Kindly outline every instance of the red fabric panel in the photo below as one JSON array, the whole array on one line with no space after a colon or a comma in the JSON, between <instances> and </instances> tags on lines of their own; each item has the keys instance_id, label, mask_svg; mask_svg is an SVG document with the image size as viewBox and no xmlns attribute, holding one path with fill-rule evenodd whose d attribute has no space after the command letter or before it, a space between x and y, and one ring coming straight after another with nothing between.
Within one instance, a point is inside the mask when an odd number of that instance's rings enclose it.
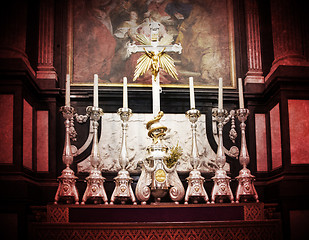
<instances>
[{"instance_id":1,"label":"red fabric panel","mask_svg":"<svg viewBox=\"0 0 309 240\"><path fill-rule=\"evenodd\" d=\"M14 95L12 94L1 94L0 97L0 123L1 121L0 128L0 133L1 139L0 150L1 154L0 155L0 163L3 164L13 164L13 115L14 99Z\"/></svg>"},{"instance_id":2,"label":"red fabric panel","mask_svg":"<svg viewBox=\"0 0 309 240\"><path fill-rule=\"evenodd\" d=\"M33 140L33 107L25 100L24 99L23 108L23 166L32 169L32 154L33 144L32 146Z\"/></svg>"},{"instance_id":3,"label":"red fabric panel","mask_svg":"<svg viewBox=\"0 0 309 240\"><path fill-rule=\"evenodd\" d=\"M309 157L308 159L309 153L309 100L288 100L289 118L290 140L291 164L309 164Z\"/></svg>"},{"instance_id":4,"label":"red fabric panel","mask_svg":"<svg viewBox=\"0 0 309 240\"><path fill-rule=\"evenodd\" d=\"M266 129L265 114L255 114L255 121L256 141L256 155L257 167L257 171L266 171L268 170L267 165L267 152L266 133Z\"/></svg>"},{"instance_id":5,"label":"red fabric panel","mask_svg":"<svg viewBox=\"0 0 309 240\"><path fill-rule=\"evenodd\" d=\"M272 169L274 169L278 168L282 166L282 157L281 138L280 115L279 104L277 104L270 112L270 119L271 135L271 139L272 159Z\"/></svg>"},{"instance_id":6,"label":"red fabric panel","mask_svg":"<svg viewBox=\"0 0 309 240\"><path fill-rule=\"evenodd\" d=\"M49 169L49 126L49 115L48 111L37 111L37 171L42 171L47 172Z\"/></svg>"}]
</instances>

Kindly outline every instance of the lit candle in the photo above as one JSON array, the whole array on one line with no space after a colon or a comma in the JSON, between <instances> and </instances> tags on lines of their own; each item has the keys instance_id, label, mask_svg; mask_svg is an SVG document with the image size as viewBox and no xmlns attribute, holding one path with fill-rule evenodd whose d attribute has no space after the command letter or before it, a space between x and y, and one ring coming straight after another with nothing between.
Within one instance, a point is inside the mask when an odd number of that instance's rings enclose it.
<instances>
[{"instance_id":1,"label":"lit candle","mask_svg":"<svg viewBox=\"0 0 309 240\"><path fill-rule=\"evenodd\" d=\"M69 108L70 104L70 75L68 74L66 74L66 88L65 92L66 90L65 99L65 106L68 106Z\"/></svg>"},{"instance_id":2,"label":"lit candle","mask_svg":"<svg viewBox=\"0 0 309 240\"><path fill-rule=\"evenodd\" d=\"M239 95L239 108L242 109L244 108L244 101L243 92L242 79L240 78L238 78Z\"/></svg>"},{"instance_id":3,"label":"lit candle","mask_svg":"<svg viewBox=\"0 0 309 240\"><path fill-rule=\"evenodd\" d=\"M190 105L191 109L195 109L195 101L194 88L193 81L193 77L189 77L190 94Z\"/></svg>"},{"instance_id":4,"label":"lit candle","mask_svg":"<svg viewBox=\"0 0 309 240\"><path fill-rule=\"evenodd\" d=\"M128 102L127 87L127 77L124 77L123 80L123 108L128 108Z\"/></svg>"},{"instance_id":5,"label":"lit candle","mask_svg":"<svg viewBox=\"0 0 309 240\"><path fill-rule=\"evenodd\" d=\"M219 78L219 92L218 107L219 109L223 109L223 82L222 78Z\"/></svg>"},{"instance_id":6,"label":"lit candle","mask_svg":"<svg viewBox=\"0 0 309 240\"><path fill-rule=\"evenodd\" d=\"M94 107L98 107L98 75L96 74L94 74L94 94L93 103Z\"/></svg>"}]
</instances>

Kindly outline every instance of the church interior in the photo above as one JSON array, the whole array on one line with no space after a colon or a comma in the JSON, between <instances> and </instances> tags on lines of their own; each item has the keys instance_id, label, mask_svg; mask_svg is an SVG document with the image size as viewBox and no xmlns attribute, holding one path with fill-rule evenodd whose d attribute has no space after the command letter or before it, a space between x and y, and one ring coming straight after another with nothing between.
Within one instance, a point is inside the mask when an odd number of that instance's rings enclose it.
<instances>
[{"instance_id":1,"label":"church interior","mask_svg":"<svg viewBox=\"0 0 309 240\"><path fill-rule=\"evenodd\" d=\"M1 239L282 239L290 240L304 239L309 233L309 106L309 21L305 1L279 0L12 0L2 4L0 18L0 120L0 184L2 193L0 200L0 219Z\"/></svg>"}]
</instances>

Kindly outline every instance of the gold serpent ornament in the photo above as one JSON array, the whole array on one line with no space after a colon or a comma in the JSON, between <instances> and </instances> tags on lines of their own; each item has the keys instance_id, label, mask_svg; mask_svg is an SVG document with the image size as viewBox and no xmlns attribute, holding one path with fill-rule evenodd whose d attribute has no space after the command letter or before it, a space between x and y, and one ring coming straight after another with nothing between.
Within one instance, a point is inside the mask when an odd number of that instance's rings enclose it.
<instances>
[{"instance_id":1,"label":"gold serpent ornament","mask_svg":"<svg viewBox=\"0 0 309 240\"><path fill-rule=\"evenodd\" d=\"M148 122L147 121L146 127L148 131L148 136L152 138L155 145L158 141L158 140L164 136L167 129L168 128L164 126L159 123L161 118L162 118L164 114L163 111L160 111L156 117Z\"/></svg>"}]
</instances>

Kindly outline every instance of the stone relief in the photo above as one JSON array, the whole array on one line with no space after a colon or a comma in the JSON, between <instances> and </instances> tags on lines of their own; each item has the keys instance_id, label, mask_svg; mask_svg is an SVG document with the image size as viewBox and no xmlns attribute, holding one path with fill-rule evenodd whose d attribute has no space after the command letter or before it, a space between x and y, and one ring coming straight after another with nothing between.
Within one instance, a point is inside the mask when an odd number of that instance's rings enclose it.
<instances>
[{"instance_id":1,"label":"stone relief","mask_svg":"<svg viewBox=\"0 0 309 240\"><path fill-rule=\"evenodd\" d=\"M103 172L117 172L120 170L120 166L118 162L121 144L121 121L119 115L116 113L105 113L101 120L101 124L103 124L103 130L100 135L99 142L99 146L101 161L101 165L100 167ZM188 172L192 170L190 163L190 159L192 139L191 124L184 114L165 114L161 120L161 123L168 128L164 143L170 148L178 144L183 150L183 154L179 160L179 163L177 167L177 172ZM129 158L129 163L127 169L130 173L140 173L140 169L139 162L145 158L146 154L146 148L151 144L151 140L147 134L146 123L152 118L152 114L133 114L128 123L128 133L127 146ZM208 141L206 134L206 116L202 114L197 123L197 142L200 159L200 165L198 169L202 172L214 172L216 166L215 162L216 154L212 149ZM89 172L91 167L89 157L78 164L78 172ZM225 167L228 172L229 166L227 162Z\"/></svg>"}]
</instances>

